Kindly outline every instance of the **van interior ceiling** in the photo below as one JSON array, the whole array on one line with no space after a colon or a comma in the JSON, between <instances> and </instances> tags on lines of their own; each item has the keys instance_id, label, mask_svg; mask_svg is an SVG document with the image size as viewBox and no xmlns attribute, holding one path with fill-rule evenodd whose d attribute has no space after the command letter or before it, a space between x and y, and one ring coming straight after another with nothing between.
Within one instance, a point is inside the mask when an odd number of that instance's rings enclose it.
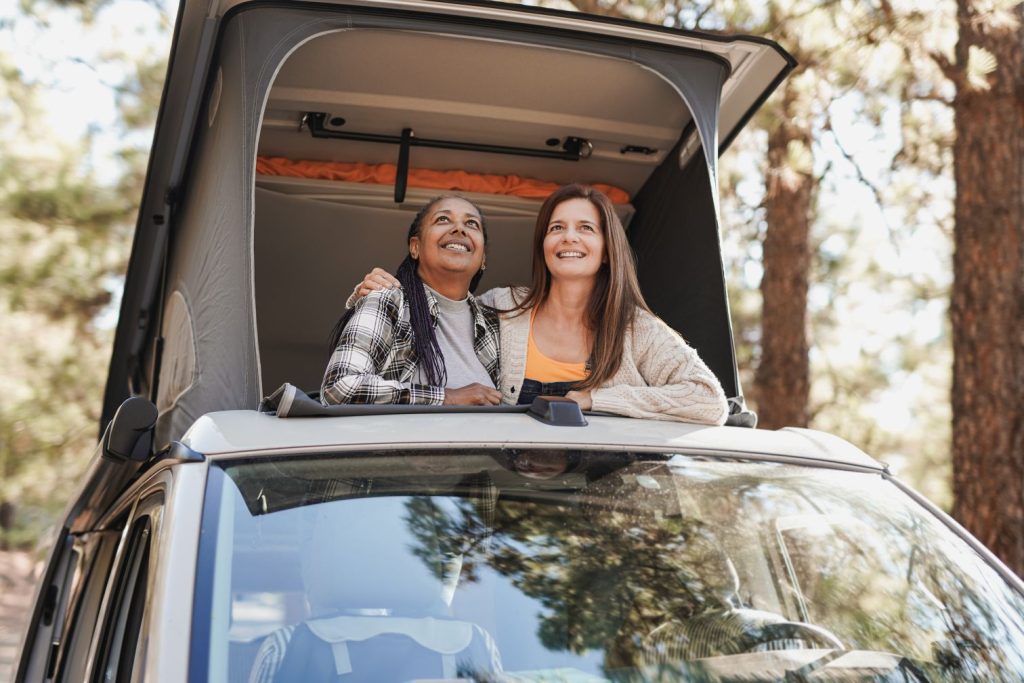
<instances>
[{"instance_id":1,"label":"van interior ceiling","mask_svg":"<svg viewBox=\"0 0 1024 683\"><path fill-rule=\"evenodd\" d=\"M304 161L306 169L338 162L373 169L382 164L398 165L386 182L354 182L315 172L281 175L257 172L255 203L255 292L262 385L267 392L287 380L311 392L318 388L327 354L327 337L355 283L374 265L395 269L405 253L406 232L413 214L429 197L455 190L479 204L489 221L489 261L480 289L529 281L533 224L544 193L504 194L506 190L466 191L465 176L507 176L545 181L553 186L569 182L601 183L621 189L618 207L638 257L642 283L651 306L696 346L733 396L735 389L732 347L716 349L709 342L731 337L727 316L714 319L724 300L713 193L698 145L684 145L695 133L689 109L674 87L653 71L629 61L584 53L457 36L378 30L351 30L322 35L303 44L285 61L271 88L259 136L258 160ZM419 186L416 170L452 171L449 188ZM416 138L457 143L455 148L400 145L403 129ZM551 158L529 153L580 149L577 159ZM313 136L310 114L324 130L345 133L346 137ZM397 198L395 187L407 177L401 156L408 159L408 188ZM680 169L680 148L687 146L686 164ZM496 153L494 146L526 152Z\"/></svg>"}]
</instances>

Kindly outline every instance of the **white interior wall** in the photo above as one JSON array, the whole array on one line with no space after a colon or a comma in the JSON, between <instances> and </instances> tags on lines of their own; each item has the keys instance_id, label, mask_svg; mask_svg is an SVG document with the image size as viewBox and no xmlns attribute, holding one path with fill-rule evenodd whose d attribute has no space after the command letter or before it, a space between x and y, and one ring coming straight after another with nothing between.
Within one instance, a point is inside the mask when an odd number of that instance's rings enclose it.
<instances>
[{"instance_id":1,"label":"white interior wall","mask_svg":"<svg viewBox=\"0 0 1024 683\"><path fill-rule=\"evenodd\" d=\"M417 137L550 150L545 141L575 136L592 142L591 157L577 162L531 157L419 147L413 147L409 160L413 168L519 175L555 182L609 183L635 194L666 155L691 119L689 109L668 81L634 62L570 50L456 36L363 29L328 34L310 41L294 52L281 68L270 93L259 144L259 154L296 159L396 163L398 145L340 140L315 139L298 125L304 112L323 112L346 121L338 130L398 136L408 126ZM651 148L650 154L621 151L629 145Z\"/></svg>"}]
</instances>

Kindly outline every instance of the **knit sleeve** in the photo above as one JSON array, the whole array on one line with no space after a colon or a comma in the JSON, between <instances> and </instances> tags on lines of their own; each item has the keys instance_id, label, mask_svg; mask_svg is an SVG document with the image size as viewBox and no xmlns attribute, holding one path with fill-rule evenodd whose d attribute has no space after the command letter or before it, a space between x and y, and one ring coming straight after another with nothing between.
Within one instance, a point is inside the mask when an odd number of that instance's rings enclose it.
<instances>
[{"instance_id":1,"label":"knit sleeve","mask_svg":"<svg viewBox=\"0 0 1024 683\"><path fill-rule=\"evenodd\" d=\"M481 294L476 297L479 302L486 306L493 308L497 307L502 293L505 288L492 288Z\"/></svg>"},{"instance_id":2,"label":"knit sleeve","mask_svg":"<svg viewBox=\"0 0 1024 683\"><path fill-rule=\"evenodd\" d=\"M526 292L525 288L519 287L497 287L488 290L477 297L477 300L487 306L501 310L510 309L514 307L526 296Z\"/></svg>"},{"instance_id":3,"label":"knit sleeve","mask_svg":"<svg viewBox=\"0 0 1024 683\"><path fill-rule=\"evenodd\" d=\"M634 417L719 425L724 424L728 414L728 404L723 390L717 378L701 359L695 350L664 322L649 314L639 314L631 331L631 346L637 368L644 382L641 387L622 383L603 386L591 392L593 410Z\"/></svg>"}]
</instances>

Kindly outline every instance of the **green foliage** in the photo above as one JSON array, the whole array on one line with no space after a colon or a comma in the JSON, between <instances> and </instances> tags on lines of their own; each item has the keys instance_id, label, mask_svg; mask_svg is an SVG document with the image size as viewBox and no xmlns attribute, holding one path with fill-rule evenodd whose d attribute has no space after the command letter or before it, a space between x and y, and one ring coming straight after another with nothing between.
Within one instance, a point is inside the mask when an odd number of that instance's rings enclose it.
<instances>
[{"instance_id":1,"label":"green foliage","mask_svg":"<svg viewBox=\"0 0 1024 683\"><path fill-rule=\"evenodd\" d=\"M513 506L498 505L492 520L484 521L475 502L459 500L459 515L450 518L430 497L413 497L407 505L409 526L420 543L413 550L430 568L438 565L433 539L473 539L473 544L441 548L443 554L462 557L462 581L475 581L483 564L509 578L515 587L542 605L537 637L547 649L582 654L592 651L604 651L604 673L619 681L613 671L634 668L643 657L641 637L670 620L695 616L721 607L727 581L721 574L723 555L711 530L701 520L677 515L653 519L641 512L649 497L652 508L665 505L664 492L652 492L637 486L627 494L628 485L610 482L596 485L587 493L589 508L568 511L550 503L518 502Z\"/></svg>"},{"instance_id":2,"label":"green foliage","mask_svg":"<svg viewBox=\"0 0 1024 683\"><path fill-rule=\"evenodd\" d=\"M123 123L127 128L148 129L153 126L155 113L159 106L167 66L165 57L161 54L149 54L134 63L132 76L117 88L117 101Z\"/></svg>"},{"instance_id":3,"label":"green foliage","mask_svg":"<svg viewBox=\"0 0 1024 683\"><path fill-rule=\"evenodd\" d=\"M75 144L64 143L42 122L42 84L29 81L13 63L13 55L0 48L0 134L8 141L0 166L0 239L8 248L0 252L0 370L6 398L0 405L0 502L15 503L15 528L0 530L0 545L20 545L38 536L71 497L95 447L101 401L112 340L111 309L126 265L146 161L146 150L131 141L131 132L153 126L166 60L153 54L134 55L112 50L104 58L126 76L112 93L121 111L119 125L125 140L110 164L117 172L101 175L94 170L95 159L111 152L97 147L95 136L87 133ZM74 12L84 24L93 21L106 3L26 2L15 21L46 22L62 12Z\"/></svg>"}]
</instances>

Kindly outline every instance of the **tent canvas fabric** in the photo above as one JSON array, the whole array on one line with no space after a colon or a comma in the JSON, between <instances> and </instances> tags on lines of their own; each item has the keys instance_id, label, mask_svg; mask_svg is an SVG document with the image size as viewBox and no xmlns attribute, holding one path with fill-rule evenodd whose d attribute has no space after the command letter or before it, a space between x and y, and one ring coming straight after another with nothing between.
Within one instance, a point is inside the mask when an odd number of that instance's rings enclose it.
<instances>
[{"instance_id":1,"label":"tent canvas fabric","mask_svg":"<svg viewBox=\"0 0 1024 683\"><path fill-rule=\"evenodd\" d=\"M612 40L569 31L557 35L510 25L451 21L439 16L374 11L366 8L308 9L298 4L294 7L267 5L242 6L221 22L207 85L198 113L183 182L174 199L165 279L159 301L174 304L161 314L162 355L153 359L152 333L133 363L159 369L160 384L155 403L163 407L157 429L158 444L179 438L198 417L210 411L257 408L262 397L281 382L264 386L257 315L258 279L255 260L257 193L255 184L257 151L265 106L275 78L287 57L309 40L367 28L486 38L626 60L656 73L669 82L690 109L693 130L681 131L680 147L694 130L702 145L685 169L678 168L678 145L636 200L637 253L651 305L698 349L732 396L738 389L719 244L717 216L717 164L718 116L723 83L729 75L728 64L706 54L636 41ZM125 394L134 352L123 309L104 409L105 420ZM139 301L137 257L134 253L125 299ZM671 233L700 213L701 226L683 236L671 237ZM682 216L668 215L674 208L663 201L666 196L686 205ZM322 295L337 298L339 309L344 297L340 288ZM309 305L310 300L296 297L294 307ZM346 273L347 281L355 281L361 273ZM146 267L159 269L158 259Z\"/></svg>"}]
</instances>

